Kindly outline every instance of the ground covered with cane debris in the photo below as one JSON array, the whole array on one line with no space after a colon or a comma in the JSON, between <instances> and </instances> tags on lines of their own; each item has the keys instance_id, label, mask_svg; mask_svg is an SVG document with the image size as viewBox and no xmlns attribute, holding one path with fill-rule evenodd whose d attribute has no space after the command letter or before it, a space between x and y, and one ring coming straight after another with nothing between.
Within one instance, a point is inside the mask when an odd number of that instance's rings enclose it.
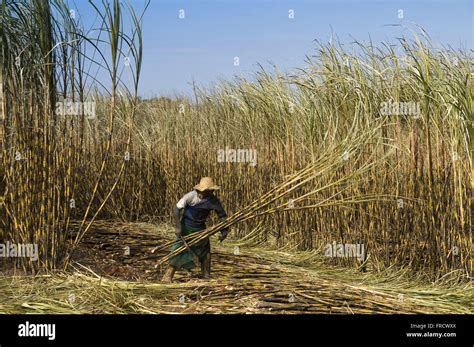
<instances>
[{"instance_id":1,"label":"ground covered with cane debris","mask_svg":"<svg viewBox=\"0 0 474 347\"><path fill-rule=\"evenodd\" d=\"M157 258L167 252L156 254L151 251L159 244L169 240L174 231L167 224L135 223L124 223L108 221L98 221L74 255L70 271L33 276L4 276L0 281L0 313L271 313L331 313L335 314L408 313L474 313L474 289L471 283L451 283L447 281L435 283L423 283L400 270L375 274L325 265L322 259L313 253L287 253L280 250L240 245L229 240L222 244L212 239L212 279L201 279L198 271L177 273L174 284L160 283L162 269L155 267Z\"/></svg>"}]
</instances>

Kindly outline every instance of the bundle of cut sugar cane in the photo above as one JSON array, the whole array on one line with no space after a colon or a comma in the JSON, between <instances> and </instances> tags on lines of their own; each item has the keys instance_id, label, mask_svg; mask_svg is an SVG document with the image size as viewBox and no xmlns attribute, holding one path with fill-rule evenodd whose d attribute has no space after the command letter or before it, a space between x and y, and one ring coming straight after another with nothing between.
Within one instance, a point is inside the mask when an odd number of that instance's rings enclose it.
<instances>
[{"instance_id":1,"label":"bundle of cut sugar cane","mask_svg":"<svg viewBox=\"0 0 474 347\"><path fill-rule=\"evenodd\" d=\"M376 158L376 153L371 155L362 163L362 148L373 139L373 135L380 127L375 127L360 135L347 138L336 147L330 148L316 160L301 170L289 176L281 183L253 202L221 222L201 231L190 234L184 237L188 247L196 244L225 229L229 228L238 223L261 216L284 211L311 209L350 203L356 203L383 199L387 196L363 196L339 199L335 198L348 187L348 183L352 184L371 168L391 153L386 152L385 156ZM357 169L323 186L296 198L291 199L291 205L286 201L271 207L270 205L319 177L330 173L346 164L350 157L353 165ZM342 187L330 197L310 205L294 207L294 204L322 192L335 187ZM188 250L184 244L160 259L157 264L157 268L175 256ZM174 240L157 247L155 251L164 249L176 243L182 242L182 240Z\"/></svg>"}]
</instances>

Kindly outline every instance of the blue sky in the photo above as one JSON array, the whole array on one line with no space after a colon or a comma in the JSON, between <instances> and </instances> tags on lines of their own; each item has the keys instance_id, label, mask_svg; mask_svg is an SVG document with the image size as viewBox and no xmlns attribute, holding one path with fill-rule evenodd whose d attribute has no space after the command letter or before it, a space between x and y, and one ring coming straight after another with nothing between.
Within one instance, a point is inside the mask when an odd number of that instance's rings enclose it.
<instances>
[{"instance_id":1,"label":"blue sky","mask_svg":"<svg viewBox=\"0 0 474 347\"><path fill-rule=\"evenodd\" d=\"M395 43L399 36L413 37L408 27L413 28L412 22L422 26L436 44L467 49L473 49L473 9L472 0L404 0L400 1L382 0L312 0L275 1L263 0L190 0L186 1L172 0L152 0L143 21L144 39L144 55L140 94L145 97L157 96L190 95L192 91L191 81L210 88L218 79L229 79L238 74L249 78L258 68L258 63L270 68L270 63L276 65L280 71L290 71L295 68L304 66L304 57L315 53L313 40L327 41L331 36L336 37L343 43L348 44L355 39L362 41L372 40L375 45L382 41ZM95 16L85 0L75 0L75 6L86 23ZM131 4L137 9L142 9L144 1L131 0ZM239 57L240 66L234 66L234 57ZM387 24L405 24L405 27L387 26ZM290 9L294 11L294 19L289 18ZM399 10L403 10L403 19L398 18ZM185 18L180 18L180 10L184 10Z\"/></svg>"}]
</instances>

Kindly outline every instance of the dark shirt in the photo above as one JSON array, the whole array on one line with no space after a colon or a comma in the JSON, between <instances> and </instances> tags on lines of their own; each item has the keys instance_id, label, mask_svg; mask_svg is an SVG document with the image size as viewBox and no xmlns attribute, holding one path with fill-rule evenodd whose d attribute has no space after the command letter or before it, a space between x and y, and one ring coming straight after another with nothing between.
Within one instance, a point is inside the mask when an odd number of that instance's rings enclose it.
<instances>
[{"instance_id":1,"label":"dark shirt","mask_svg":"<svg viewBox=\"0 0 474 347\"><path fill-rule=\"evenodd\" d=\"M196 191L188 192L178 203L177 206L180 209L184 208L183 220L186 226L205 229L206 225L205 222L211 211L215 210L220 220L221 219L226 218L227 214L223 208L221 203L217 197L213 195L200 199Z\"/></svg>"}]
</instances>

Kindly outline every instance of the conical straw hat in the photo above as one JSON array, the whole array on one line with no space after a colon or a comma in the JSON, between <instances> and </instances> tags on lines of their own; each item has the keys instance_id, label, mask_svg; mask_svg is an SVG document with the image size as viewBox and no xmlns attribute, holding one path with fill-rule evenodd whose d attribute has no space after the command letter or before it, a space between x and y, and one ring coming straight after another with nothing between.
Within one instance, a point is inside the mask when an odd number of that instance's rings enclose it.
<instances>
[{"instance_id":1,"label":"conical straw hat","mask_svg":"<svg viewBox=\"0 0 474 347\"><path fill-rule=\"evenodd\" d=\"M220 187L214 184L212 178L208 177L202 177L198 185L194 186L194 189L201 191L210 190L216 190L220 189Z\"/></svg>"}]
</instances>

